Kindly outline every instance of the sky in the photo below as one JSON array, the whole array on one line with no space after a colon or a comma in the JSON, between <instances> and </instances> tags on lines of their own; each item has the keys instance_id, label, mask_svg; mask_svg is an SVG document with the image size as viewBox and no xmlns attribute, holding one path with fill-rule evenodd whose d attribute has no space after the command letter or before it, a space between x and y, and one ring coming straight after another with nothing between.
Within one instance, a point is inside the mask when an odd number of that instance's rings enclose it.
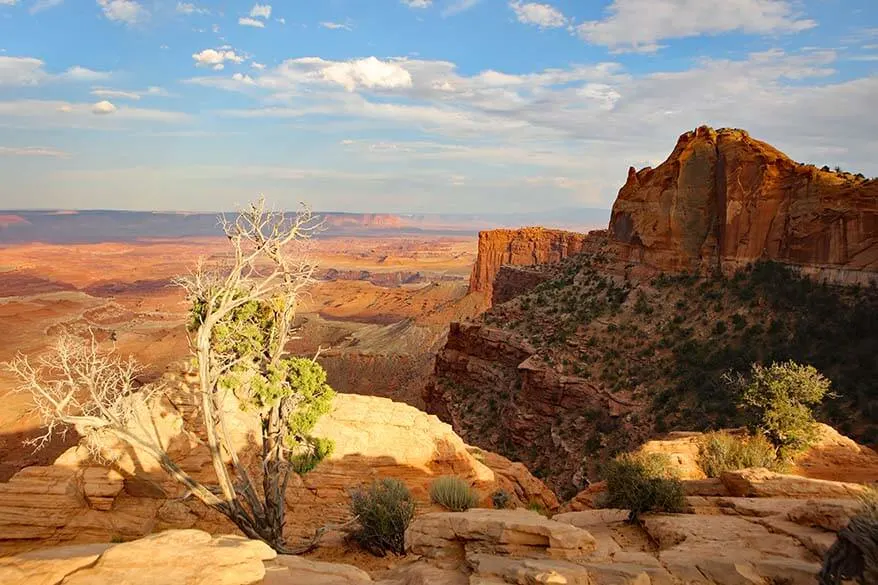
<instances>
[{"instance_id":1,"label":"sky","mask_svg":"<svg viewBox=\"0 0 878 585\"><path fill-rule=\"evenodd\" d=\"M118 209L212 211L229 209L260 194L281 207L304 201L321 210L368 212L525 212L611 206L630 166L656 165L667 157L679 135L700 125L743 128L800 161L878 176L878 0L319 0L277 0L273 2L136 0L0 0L0 209Z\"/></svg>"}]
</instances>

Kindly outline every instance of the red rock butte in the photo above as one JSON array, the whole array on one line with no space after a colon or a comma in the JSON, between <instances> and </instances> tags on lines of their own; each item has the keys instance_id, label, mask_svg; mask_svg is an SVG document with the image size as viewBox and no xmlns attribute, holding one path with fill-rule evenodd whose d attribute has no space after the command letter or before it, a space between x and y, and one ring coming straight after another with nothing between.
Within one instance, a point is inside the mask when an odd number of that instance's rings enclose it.
<instances>
[{"instance_id":1,"label":"red rock butte","mask_svg":"<svg viewBox=\"0 0 878 585\"><path fill-rule=\"evenodd\" d=\"M631 169L613 207L609 229L613 239L628 246L629 258L667 271L720 268L727 273L755 260L770 260L801 266L805 272L836 282L864 283L878 276L878 181L843 172L834 172L795 162L769 144L753 139L743 130L702 127L682 135L668 159L656 168Z\"/></svg>"}]
</instances>

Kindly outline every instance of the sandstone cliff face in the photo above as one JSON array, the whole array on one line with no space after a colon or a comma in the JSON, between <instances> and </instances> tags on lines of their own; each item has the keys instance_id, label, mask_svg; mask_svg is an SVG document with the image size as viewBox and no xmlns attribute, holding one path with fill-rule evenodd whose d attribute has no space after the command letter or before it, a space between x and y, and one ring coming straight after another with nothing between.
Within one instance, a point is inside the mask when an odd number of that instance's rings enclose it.
<instances>
[{"instance_id":1,"label":"sandstone cliff face","mask_svg":"<svg viewBox=\"0 0 878 585\"><path fill-rule=\"evenodd\" d=\"M489 299L493 293L495 277L502 265L514 265L527 266L557 262L582 251L588 238L587 234L540 228L536 227L514 230L500 229L480 232L477 258L470 281L470 292L484 293Z\"/></svg>"},{"instance_id":2,"label":"sandstone cliff face","mask_svg":"<svg viewBox=\"0 0 878 585\"><path fill-rule=\"evenodd\" d=\"M620 191L611 216L610 231L613 238L629 247L630 258L669 271L720 267L728 272L760 258L804 266L806 272L838 282L867 282L878 273L878 180L867 181L845 173L824 172L813 166L798 164L770 145L754 139L742 130L700 128L682 135L668 159L656 168L630 169L627 181Z\"/></svg>"}]
</instances>

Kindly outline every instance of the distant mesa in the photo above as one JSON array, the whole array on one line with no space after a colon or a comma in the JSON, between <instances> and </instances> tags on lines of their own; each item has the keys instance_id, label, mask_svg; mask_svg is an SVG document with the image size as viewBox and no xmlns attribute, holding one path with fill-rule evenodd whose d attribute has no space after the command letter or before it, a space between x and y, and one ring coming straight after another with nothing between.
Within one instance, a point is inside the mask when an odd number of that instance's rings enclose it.
<instances>
[{"instance_id":1,"label":"distant mesa","mask_svg":"<svg viewBox=\"0 0 878 585\"><path fill-rule=\"evenodd\" d=\"M9 226L18 225L29 224L29 222L24 218L18 215L0 215L0 228L4 228Z\"/></svg>"}]
</instances>

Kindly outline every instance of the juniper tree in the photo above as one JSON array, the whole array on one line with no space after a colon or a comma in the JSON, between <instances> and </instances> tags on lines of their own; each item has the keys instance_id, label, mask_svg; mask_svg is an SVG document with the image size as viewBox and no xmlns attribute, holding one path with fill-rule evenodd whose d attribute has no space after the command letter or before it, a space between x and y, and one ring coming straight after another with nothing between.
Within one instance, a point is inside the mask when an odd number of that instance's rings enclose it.
<instances>
[{"instance_id":1,"label":"juniper tree","mask_svg":"<svg viewBox=\"0 0 878 585\"><path fill-rule=\"evenodd\" d=\"M198 370L197 394L206 442L215 472L215 485L196 480L172 460L148 419L149 405L166 390L160 385L137 386L136 379L139 368L134 361L103 350L93 336L89 341L63 334L48 353L33 360L21 354L6 366L21 380L20 390L30 393L45 425L45 433L32 442L39 449L55 434L76 426L96 455L111 441L121 440L151 455L165 471L202 502L227 516L246 536L266 542L279 552L293 552L284 540L285 492L292 473L306 473L328 454L332 444L309 435L319 417L329 409L333 392L326 382L325 372L315 359L290 356L286 348L293 332L293 323L301 293L312 283L315 266L302 247L319 225L307 207L292 216L268 210L262 198L241 211L231 222L223 218L220 223L232 249L229 260L211 268L201 261L191 274L176 281L185 291L191 308L188 326L192 354ZM249 469L240 459L227 427L224 403L231 392L244 410L257 415L262 438L258 469Z\"/></svg>"}]
</instances>

